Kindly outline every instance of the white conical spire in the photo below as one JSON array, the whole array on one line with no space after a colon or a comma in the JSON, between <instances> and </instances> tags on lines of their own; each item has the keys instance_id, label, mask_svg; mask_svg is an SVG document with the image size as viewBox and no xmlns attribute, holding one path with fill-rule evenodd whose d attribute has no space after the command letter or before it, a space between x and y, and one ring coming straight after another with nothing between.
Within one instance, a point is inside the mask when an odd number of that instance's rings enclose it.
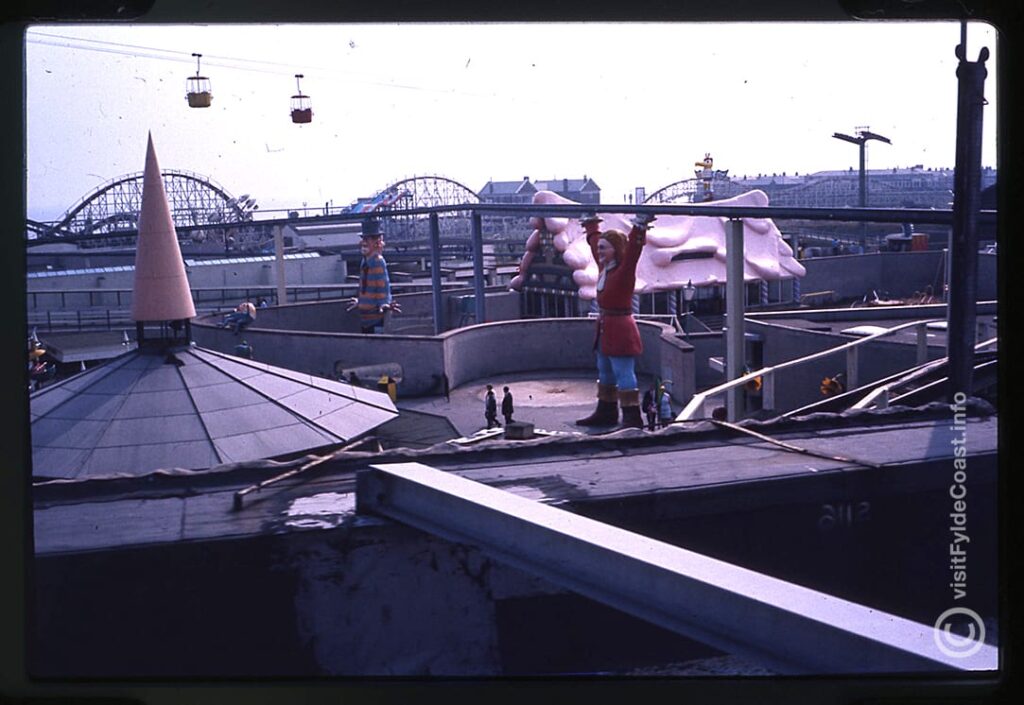
<instances>
[{"instance_id":1,"label":"white conical spire","mask_svg":"<svg viewBox=\"0 0 1024 705\"><path fill-rule=\"evenodd\" d=\"M171 321L191 318L196 315L183 260L161 176L151 134L148 139L143 185L142 205L139 217L132 310L132 320L137 321Z\"/></svg>"}]
</instances>

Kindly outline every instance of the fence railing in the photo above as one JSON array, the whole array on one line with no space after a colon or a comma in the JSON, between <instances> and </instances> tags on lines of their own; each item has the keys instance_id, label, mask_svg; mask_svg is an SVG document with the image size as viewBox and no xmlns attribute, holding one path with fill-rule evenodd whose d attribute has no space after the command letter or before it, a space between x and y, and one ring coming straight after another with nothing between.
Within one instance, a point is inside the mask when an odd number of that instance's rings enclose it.
<instances>
[{"instance_id":1,"label":"fence railing","mask_svg":"<svg viewBox=\"0 0 1024 705\"><path fill-rule=\"evenodd\" d=\"M927 375L947 362L949 358L941 358L910 373L892 382L881 385L872 390L861 399L850 406L851 409L888 408L893 391ZM998 343L998 338L994 337L979 343L975 347L975 351L979 352Z\"/></svg>"},{"instance_id":2,"label":"fence railing","mask_svg":"<svg viewBox=\"0 0 1024 705\"><path fill-rule=\"evenodd\" d=\"M675 421L689 421L701 418L707 399L746 384L760 377L762 384L762 402L765 409L775 409L775 374L781 371L791 369L819 359L845 351L847 388L852 390L858 386L858 358L860 346L881 338L909 329L915 328L917 333L917 364L925 364L928 355L927 324L938 322L943 319L924 319L906 323L821 351L751 372L694 395L677 417Z\"/></svg>"},{"instance_id":3,"label":"fence railing","mask_svg":"<svg viewBox=\"0 0 1024 705\"><path fill-rule=\"evenodd\" d=\"M71 331L108 330L134 326L130 313L132 290L127 289L98 288L27 292L26 322L29 328L35 327L40 330L67 330ZM276 287L267 285L253 286L213 287L192 287L192 294L198 316L232 309L242 300L256 301L261 295L272 302L276 296ZM286 304L334 300L355 296L358 289L358 282L323 285L295 285L286 287ZM391 286L394 294L419 293L432 290L430 286L424 283L392 282ZM464 289L468 286L462 281L446 282L441 283L444 290ZM97 305L104 297L112 298L114 306ZM79 300L85 305L75 305Z\"/></svg>"}]
</instances>

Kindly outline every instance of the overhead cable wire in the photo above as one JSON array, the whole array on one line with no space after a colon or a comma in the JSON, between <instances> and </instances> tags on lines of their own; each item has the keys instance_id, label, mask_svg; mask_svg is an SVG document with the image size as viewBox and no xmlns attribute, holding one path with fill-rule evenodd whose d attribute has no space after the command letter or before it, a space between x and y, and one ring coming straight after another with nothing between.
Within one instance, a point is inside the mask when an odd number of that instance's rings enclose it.
<instances>
[{"instance_id":1,"label":"overhead cable wire","mask_svg":"<svg viewBox=\"0 0 1024 705\"><path fill-rule=\"evenodd\" d=\"M49 46L189 64L193 64L193 54L184 51L67 36L34 31L26 36L26 43ZM203 65L264 74L294 76L296 65L277 62L203 53ZM302 65L303 73L315 72L335 76L342 76L353 82L384 87L447 94L455 94L474 97L494 97L489 94L475 93L447 88L434 88L371 78L349 71L332 68ZM45 39L63 40L61 42L49 41ZM271 68L262 68L257 65L264 65Z\"/></svg>"}]
</instances>

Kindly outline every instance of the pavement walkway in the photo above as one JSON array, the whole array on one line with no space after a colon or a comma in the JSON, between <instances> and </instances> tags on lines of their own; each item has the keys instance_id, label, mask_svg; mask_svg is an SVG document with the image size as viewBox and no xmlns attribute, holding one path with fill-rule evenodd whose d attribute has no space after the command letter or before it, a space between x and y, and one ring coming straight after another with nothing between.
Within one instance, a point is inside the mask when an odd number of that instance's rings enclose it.
<instances>
[{"instance_id":1,"label":"pavement walkway","mask_svg":"<svg viewBox=\"0 0 1024 705\"><path fill-rule=\"evenodd\" d=\"M405 409L446 416L461 434L468 436L487 427L484 412L484 399L487 384L493 385L498 402L500 423L505 424L500 412L504 386L508 386L513 396L514 406L513 420L532 423L535 429L556 432L571 432L591 435L610 432L619 427L589 428L575 425L574 421L589 415L596 406L596 374L573 375L567 371L508 374L471 381L451 390L447 401L443 396L406 399L398 398L397 407ZM649 378L640 378L640 389L644 390L653 381Z\"/></svg>"}]
</instances>

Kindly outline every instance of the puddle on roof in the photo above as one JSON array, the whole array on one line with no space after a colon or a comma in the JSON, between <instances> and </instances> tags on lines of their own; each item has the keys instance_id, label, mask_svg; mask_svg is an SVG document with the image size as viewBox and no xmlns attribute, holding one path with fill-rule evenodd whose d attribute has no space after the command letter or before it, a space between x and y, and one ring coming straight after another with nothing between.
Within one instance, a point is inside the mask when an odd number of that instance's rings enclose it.
<instances>
[{"instance_id":1,"label":"puddle on roof","mask_svg":"<svg viewBox=\"0 0 1024 705\"><path fill-rule=\"evenodd\" d=\"M346 516L355 512L356 501L354 492L339 493L335 492L328 492L305 497L299 497L292 501L284 512L287 518L285 522L286 526L294 528L315 529L328 529L338 527Z\"/></svg>"},{"instance_id":2,"label":"puddle on roof","mask_svg":"<svg viewBox=\"0 0 1024 705\"><path fill-rule=\"evenodd\" d=\"M524 484L510 485L501 487L501 489L521 497L531 500L545 502L553 501L543 491L536 487Z\"/></svg>"}]
</instances>

